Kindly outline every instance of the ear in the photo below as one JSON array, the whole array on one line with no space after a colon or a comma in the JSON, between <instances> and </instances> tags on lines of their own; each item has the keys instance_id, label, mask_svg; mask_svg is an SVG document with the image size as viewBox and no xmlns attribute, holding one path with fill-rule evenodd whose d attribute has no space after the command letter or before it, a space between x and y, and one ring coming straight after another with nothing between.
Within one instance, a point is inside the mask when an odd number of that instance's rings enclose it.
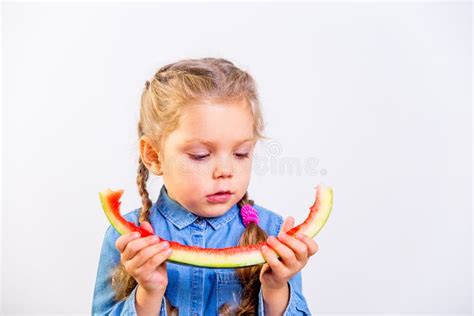
<instances>
[{"instance_id":1,"label":"ear","mask_svg":"<svg viewBox=\"0 0 474 316\"><path fill-rule=\"evenodd\" d=\"M149 171L158 176L163 174L162 169L162 165L159 159L160 155L159 156L159 151L156 147L154 143L150 138L146 136L142 136L139 141L140 156L143 162Z\"/></svg>"}]
</instances>

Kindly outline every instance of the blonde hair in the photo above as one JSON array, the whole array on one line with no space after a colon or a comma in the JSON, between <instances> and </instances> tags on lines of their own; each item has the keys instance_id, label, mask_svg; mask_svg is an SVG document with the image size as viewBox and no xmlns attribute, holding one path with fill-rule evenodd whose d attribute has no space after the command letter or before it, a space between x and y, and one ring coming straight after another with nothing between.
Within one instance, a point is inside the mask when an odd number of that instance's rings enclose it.
<instances>
[{"instance_id":1,"label":"blonde hair","mask_svg":"<svg viewBox=\"0 0 474 316\"><path fill-rule=\"evenodd\" d=\"M138 137L149 136L161 150L165 137L177 127L182 108L187 105L200 102L228 102L245 100L252 110L253 117L254 135L257 140L267 138L262 134L263 126L263 120L255 82L251 75L242 70L226 59L210 58L187 59L166 65L159 69L150 81L146 81L144 90L141 97L140 116L138 124ZM262 265L237 269L237 274L242 285L242 294L240 304L236 310L231 308L229 304L223 304L219 309L219 315L243 315L256 314L258 305L258 295L260 288L259 276ZM121 262L112 273L112 285L116 293L115 299L120 300L128 297L137 283L127 272ZM137 175L137 185L142 201L142 206L140 210L139 222L148 221L152 204L146 188L146 183L149 176L149 171L139 157ZM254 244L266 240L267 234L258 225L251 223L246 228L240 239L240 245ZM255 205L248 197L247 191L238 203L239 208L246 204ZM168 314L177 314L178 310L167 301Z\"/></svg>"}]
</instances>

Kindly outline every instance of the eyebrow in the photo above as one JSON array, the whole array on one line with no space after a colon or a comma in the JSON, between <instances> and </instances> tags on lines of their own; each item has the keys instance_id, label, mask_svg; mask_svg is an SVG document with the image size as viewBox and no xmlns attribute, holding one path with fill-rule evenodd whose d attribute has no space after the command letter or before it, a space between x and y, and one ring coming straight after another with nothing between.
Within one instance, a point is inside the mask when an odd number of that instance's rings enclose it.
<instances>
[{"instance_id":1,"label":"eyebrow","mask_svg":"<svg viewBox=\"0 0 474 316\"><path fill-rule=\"evenodd\" d=\"M208 145L214 145L215 143L211 141L204 140L199 138L194 138L192 139L186 140L185 143L191 143L196 142ZM256 140L253 138L249 138L239 141L235 142L238 144L242 144L248 142Z\"/></svg>"}]
</instances>

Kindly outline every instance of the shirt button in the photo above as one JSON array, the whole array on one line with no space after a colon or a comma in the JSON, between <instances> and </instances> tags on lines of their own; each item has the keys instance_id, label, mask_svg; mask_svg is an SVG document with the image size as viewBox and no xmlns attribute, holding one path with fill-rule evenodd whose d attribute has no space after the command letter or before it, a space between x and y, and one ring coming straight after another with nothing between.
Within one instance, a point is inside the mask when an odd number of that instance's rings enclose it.
<instances>
[{"instance_id":1,"label":"shirt button","mask_svg":"<svg viewBox=\"0 0 474 316\"><path fill-rule=\"evenodd\" d=\"M201 218L197 218L196 222L197 224L201 224L202 220Z\"/></svg>"}]
</instances>

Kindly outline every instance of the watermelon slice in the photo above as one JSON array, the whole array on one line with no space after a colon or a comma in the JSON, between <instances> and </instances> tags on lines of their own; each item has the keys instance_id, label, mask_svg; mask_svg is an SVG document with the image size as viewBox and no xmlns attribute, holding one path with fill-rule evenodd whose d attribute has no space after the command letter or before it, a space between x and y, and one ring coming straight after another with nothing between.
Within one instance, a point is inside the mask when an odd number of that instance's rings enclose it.
<instances>
[{"instance_id":1,"label":"watermelon slice","mask_svg":"<svg viewBox=\"0 0 474 316\"><path fill-rule=\"evenodd\" d=\"M177 242L168 241L172 250L172 253L168 260L172 262L202 267L217 268L234 268L250 266L264 263L265 261L260 249L266 242L253 245L222 248L204 248L200 247L183 245ZM308 216L304 222L288 231L287 234L293 235L298 232L312 238L320 231L325 224L332 210L333 198L332 187L325 187L320 184L316 189L316 197ZM120 212L120 199L124 191L120 190L115 191L107 189L99 193L100 200L104 211L110 223L121 235L129 232L136 231L140 233L142 237L152 235L150 232L124 219ZM166 240L160 237L162 241Z\"/></svg>"}]
</instances>

